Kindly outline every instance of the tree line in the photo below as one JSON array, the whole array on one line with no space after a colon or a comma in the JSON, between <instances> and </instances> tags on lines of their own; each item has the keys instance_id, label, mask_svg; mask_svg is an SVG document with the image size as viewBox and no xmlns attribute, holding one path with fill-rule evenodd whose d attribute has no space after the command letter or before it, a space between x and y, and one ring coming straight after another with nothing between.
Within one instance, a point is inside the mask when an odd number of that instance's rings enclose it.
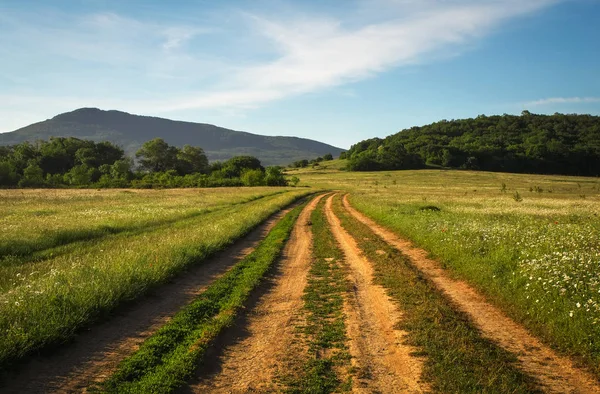
<instances>
[{"instance_id":1,"label":"tree line","mask_svg":"<svg viewBox=\"0 0 600 394\"><path fill-rule=\"evenodd\" d=\"M162 139L158 138L145 142L136 154L137 166L133 159L126 156L123 149L109 142L96 142L70 137L51 137L48 141L26 142L11 146L0 146L0 187L8 188L15 187L128 187L145 188L170 187L266 186L284 186L288 184L280 167L264 168L256 157L248 156L237 156L223 162L210 163L202 148L186 145L182 148L171 146ZM296 184L298 180L292 178L292 183Z\"/></svg>"},{"instance_id":2,"label":"tree line","mask_svg":"<svg viewBox=\"0 0 600 394\"><path fill-rule=\"evenodd\" d=\"M600 116L568 114L538 115L524 110L521 115L480 116L476 118L450 121L444 120L425 126L407 129L383 139L375 138L362 141L356 144L343 156L348 159L348 169L358 171L413 169L429 167L438 167L507 172L596 176L600 175Z\"/></svg>"},{"instance_id":3,"label":"tree line","mask_svg":"<svg viewBox=\"0 0 600 394\"><path fill-rule=\"evenodd\" d=\"M330 161L334 159L332 153L328 153L324 155L324 156L309 160L308 159L304 159L296 161L288 165L288 167L293 168L305 168L309 166L309 165L315 167L319 166L320 164L319 163L326 161Z\"/></svg>"}]
</instances>

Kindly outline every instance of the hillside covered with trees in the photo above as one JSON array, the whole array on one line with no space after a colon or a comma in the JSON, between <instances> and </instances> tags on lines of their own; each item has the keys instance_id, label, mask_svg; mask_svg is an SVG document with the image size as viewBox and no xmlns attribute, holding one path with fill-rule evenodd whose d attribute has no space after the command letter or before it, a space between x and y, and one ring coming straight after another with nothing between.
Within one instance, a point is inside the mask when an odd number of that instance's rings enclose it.
<instances>
[{"instance_id":1,"label":"hillside covered with trees","mask_svg":"<svg viewBox=\"0 0 600 394\"><path fill-rule=\"evenodd\" d=\"M356 143L342 158L349 158L348 169L358 171L392 170L431 167L461 168L465 169L522 173L558 174L592 176L600 176L600 116L568 114L539 115L524 111L521 115L482 116L472 119L441 121L425 126L406 129L384 139L374 138Z\"/></svg>"},{"instance_id":2,"label":"hillside covered with trees","mask_svg":"<svg viewBox=\"0 0 600 394\"><path fill-rule=\"evenodd\" d=\"M139 164L134 166L134 160L126 156L123 149L109 142L96 142L72 138L53 137L46 141L38 141L34 144L27 142L8 147L0 146L0 187L8 188L15 187L134 187L143 188L166 187L207 187L230 186L285 186L287 182L279 167L269 167L265 169L257 158L250 156L236 156L224 162L215 162L210 164L202 148L186 145L181 149L168 144L162 139L158 138L145 142L135 155Z\"/></svg>"},{"instance_id":3,"label":"hillside covered with trees","mask_svg":"<svg viewBox=\"0 0 600 394\"><path fill-rule=\"evenodd\" d=\"M180 148L186 145L201 146L210 161L224 161L236 156L255 156L265 165L285 165L293 161L311 157L317 157L328 153L339 154L342 150L327 144L304 138L281 136L266 136L228 129L209 124L179 121L147 116L141 116L114 110L107 111L95 108L82 108L71 112L61 114L47 120L32 124L12 132L0 133L0 145L14 145L28 141L32 143L38 140L47 140L51 137L71 137L98 142L108 141L123 148L126 154L133 156L144 142L156 138L161 138L169 144Z\"/></svg>"}]
</instances>

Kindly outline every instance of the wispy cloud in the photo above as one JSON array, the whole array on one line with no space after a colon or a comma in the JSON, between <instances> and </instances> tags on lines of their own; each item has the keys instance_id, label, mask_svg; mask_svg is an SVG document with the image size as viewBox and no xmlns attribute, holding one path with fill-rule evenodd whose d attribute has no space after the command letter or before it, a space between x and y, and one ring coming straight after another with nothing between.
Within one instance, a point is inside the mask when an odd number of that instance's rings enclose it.
<instances>
[{"instance_id":1,"label":"wispy cloud","mask_svg":"<svg viewBox=\"0 0 600 394\"><path fill-rule=\"evenodd\" d=\"M600 103L600 97L554 97L552 98L547 98L529 102L524 105L529 106L544 106L556 104L579 104L596 103Z\"/></svg>"},{"instance_id":2,"label":"wispy cloud","mask_svg":"<svg viewBox=\"0 0 600 394\"><path fill-rule=\"evenodd\" d=\"M0 85L3 78L11 84L0 97L0 119L46 103L40 107L72 109L66 105L100 105L141 113L163 113L194 109L243 110L290 97L331 88L376 76L393 68L424 63L442 56L459 54L508 20L533 13L560 0L357 0L347 3L343 14L319 14L302 12L290 4L285 15L269 11L223 10L222 20L190 15L181 20L141 19L109 12L94 14L55 14L48 16L47 12L0 16ZM38 68L22 66L44 64Z\"/></svg>"},{"instance_id":3,"label":"wispy cloud","mask_svg":"<svg viewBox=\"0 0 600 394\"><path fill-rule=\"evenodd\" d=\"M311 15L284 20L255 15L249 17L253 28L278 49L278 56L273 60L240 68L230 75L224 87L206 90L198 97L193 96L172 100L165 110L175 110L229 106L256 106L278 99L337 86L372 77L395 67L418 64L439 53L458 53L468 44L485 35L508 19L530 13L556 2L551 0L531 0L527 2L508 0L484 1L428 1L419 6L414 2L387 0L389 9L395 13L385 15L385 20L352 28L346 27L343 19Z\"/></svg>"}]
</instances>

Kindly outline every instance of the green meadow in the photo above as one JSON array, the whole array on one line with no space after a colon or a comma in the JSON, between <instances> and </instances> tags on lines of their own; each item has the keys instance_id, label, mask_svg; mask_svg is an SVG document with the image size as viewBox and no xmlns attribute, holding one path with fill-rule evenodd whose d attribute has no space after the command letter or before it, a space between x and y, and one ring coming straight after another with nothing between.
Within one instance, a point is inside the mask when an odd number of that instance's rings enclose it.
<instances>
[{"instance_id":1,"label":"green meadow","mask_svg":"<svg viewBox=\"0 0 600 394\"><path fill-rule=\"evenodd\" d=\"M5 367L36 351L68 341L83 327L97 321L120 305L143 295L153 288L226 247L262 222L269 216L308 193L306 189L256 188L142 191L116 190L103 191L75 190L6 190L1 192L0 226L3 230L0 239L0 316L0 368Z\"/></svg>"},{"instance_id":2,"label":"green meadow","mask_svg":"<svg viewBox=\"0 0 600 394\"><path fill-rule=\"evenodd\" d=\"M549 344L563 353L570 355L600 376L600 281L600 178L515 174L449 170L417 170L378 172L341 172L346 162L342 160L319 166L290 172L301 179L301 183L323 188L336 189L350 193L350 201L357 209L426 250L455 276L473 284L490 300Z\"/></svg>"}]
</instances>

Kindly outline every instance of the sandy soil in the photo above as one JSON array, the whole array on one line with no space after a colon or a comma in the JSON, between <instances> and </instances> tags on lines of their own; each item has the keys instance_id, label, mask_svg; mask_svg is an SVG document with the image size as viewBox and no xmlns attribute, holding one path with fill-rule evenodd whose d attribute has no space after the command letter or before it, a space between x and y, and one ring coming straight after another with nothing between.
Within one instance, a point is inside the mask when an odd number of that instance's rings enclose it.
<instances>
[{"instance_id":1,"label":"sandy soil","mask_svg":"<svg viewBox=\"0 0 600 394\"><path fill-rule=\"evenodd\" d=\"M363 255L354 239L343 229L339 220L332 211L332 196L327 200L326 214L333 233L345 255L345 261L349 269L349 277L353 290L345 309L347 320L347 332L350 342L350 353L359 372L354 382L354 392L369 393L411 393L427 391L427 387L420 380L422 368L422 359L412 356L414 348L403 344L404 332L393 328L402 317L396 306L387 295L384 288L373 283L373 268Z\"/></svg>"},{"instance_id":2,"label":"sandy soil","mask_svg":"<svg viewBox=\"0 0 600 394\"><path fill-rule=\"evenodd\" d=\"M288 358L296 340L295 331L303 303L302 299L311 262L312 234L310 227L310 216L322 196L318 196L310 202L301 214L284 249L283 256L271 280L272 285L256 302L254 307L246 313L242 323L231 329L236 333L230 334L224 346L213 359L206 362L206 368L200 370L197 379L184 391L199 393L244 393L258 391L279 391L276 377L285 368L284 361Z\"/></svg>"},{"instance_id":3,"label":"sandy soil","mask_svg":"<svg viewBox=\"0 0 600 394\"><path fill-rule=\"evenodd\" d=\"M94 326L83 332L71 343L64 346L51 355L35 357L5 382L5 386L0 387L1 393L84 392L91 383L102 381L112 373L120 361L138 349L142 342L167 322L177 311L190 302L211 283L252 251L271 229L290 209L275 214L264 223L229 248L188 271L134 304L124 308L109 320Z\"/></svg>"},{"instance_id":4,"label":"sandy soil","mask_svg":"<svg viewBox=\"0 0 600 394\"><path fill-rule=\"evenodd\" d=\"M529 333L526 329L509 318L499 309L486 301L484 297L472 287L465 282L453 279L442 269L438 263L428 258L428 254L425 250L415 247L408 241L400 238L391 231L384 228L354 209L350 204L346 195L343 200L345 208L357 219L370 227L377 235L409 257L415 266L431 279L439 289L443 291L460 309L468 314L486 337L491 339L507 350L515 354L518 358L524 371L538 380L545 391L555 393L600 393L600 385L591 375L575 367L570 359L560 356L551 349Z\"/></svg>"}]
</instances>

